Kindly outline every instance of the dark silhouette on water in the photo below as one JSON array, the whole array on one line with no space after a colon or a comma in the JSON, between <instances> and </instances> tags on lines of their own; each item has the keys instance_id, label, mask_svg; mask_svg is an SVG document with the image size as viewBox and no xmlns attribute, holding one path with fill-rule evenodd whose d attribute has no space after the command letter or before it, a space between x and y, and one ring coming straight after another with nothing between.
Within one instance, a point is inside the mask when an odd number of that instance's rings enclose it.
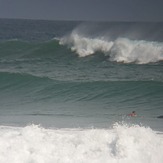
<instances>
[{"instance_id":1,"label":"dark silhouette on water","mask_svg":"<svg viewBox=\"0 0 163 163\"><path fill-rule=\"evenodd\" d=\"M156 117L158 118L163 118L163 115L159 116Z\"/></svg>"}]
</instances>

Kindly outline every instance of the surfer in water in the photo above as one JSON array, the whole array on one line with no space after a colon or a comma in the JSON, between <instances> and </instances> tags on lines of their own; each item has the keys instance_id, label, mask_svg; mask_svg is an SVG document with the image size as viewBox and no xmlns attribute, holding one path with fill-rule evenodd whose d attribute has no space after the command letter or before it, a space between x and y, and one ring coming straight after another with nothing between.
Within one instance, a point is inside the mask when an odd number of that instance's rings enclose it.
<instances>
[{"instance_id":1,"label":"surfer in water","mask_svg":"<svg viewBox=\"0 0 163 163\"><path fill-rule=\"evenodd\" d=\"M132 117L136 117L137 115L135 111L131 112L133 113L128 114L128 116Z\"/></svg>"}]
</instances>

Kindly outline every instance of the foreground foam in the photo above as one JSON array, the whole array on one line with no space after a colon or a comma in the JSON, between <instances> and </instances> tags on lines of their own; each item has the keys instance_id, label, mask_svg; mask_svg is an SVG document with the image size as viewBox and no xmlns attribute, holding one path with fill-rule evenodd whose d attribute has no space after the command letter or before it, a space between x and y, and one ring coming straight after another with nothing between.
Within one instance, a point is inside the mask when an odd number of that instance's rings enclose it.
<instances>
[{"instance_id":1,"label":"foreground foam","mask_svg":"<svg viewBox=\"0 0 163 163\"><path fill-rule=\"evenodd\" d=\"M78 162L87 163L101 163L101 162L105 163L109 162L110 163L163 163L163 157L162 153L163 149L163 139L153 131L149 128L138 126L133 126L121 125L117 124L111 129L47 129L34 125L29 126L20 128L14 127L8 127L0 126L0 163L6 163L10 162L15 163L27 163L31 162L36 163L49 163L54 162L63 163L74 163Z\"/></svg>"},{"instance_id":2,"label":"foreground foam","mask_svg":"<svg viewBox=\"0 0 163 163\"><path fill-rule=\"evenodd\" d=\"M90 55L91 55L99 51L110 57L110 61L112 61L128 63L134 62L140 64L144 64L152 62L157 62L163 60L163 43L155 42L151 42L140 40L132 40L125 38L117 38L116 40L112 41L104 37L90 38L77 33L78 32L74 31L71 34L60 39L60 44L67 45L71 48L71 50L76 52L80 57L84 57Z\"/></svg>"}]
</instances>

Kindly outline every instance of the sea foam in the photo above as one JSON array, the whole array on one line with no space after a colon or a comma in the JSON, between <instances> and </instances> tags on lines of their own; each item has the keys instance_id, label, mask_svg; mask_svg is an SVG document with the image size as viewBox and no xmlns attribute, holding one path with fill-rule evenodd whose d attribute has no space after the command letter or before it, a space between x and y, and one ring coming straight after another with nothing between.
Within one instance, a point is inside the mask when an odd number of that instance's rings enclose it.
<instances>
[{"instance_id":1,"label":"sea foam","mask_svg":"<svg viewBox=\"0 0 163 163\"><path fill-rule=\"evenodd\" d=\"M156 42L141 40L133 40L126 38L118 38L114 40L110 40L104 36L105 37L93 37L95 38L88 37L78 33L74 30L71 34L61 38L60 40L60 44L64 45L68 45L72 51L76 52L80 57L83 57L94 54L97 52L101 52L105 54L107 56L109 56L109 60L112 61L128 63L134 62L138 64L144 64L152 62L157 62L163 60L163 43L161 42Z\"/></svg>"},{"instance_id":2,"label":"sea foam","mask_svg":"<svg viewBox=\"0 0 163 163\"><path fill-rule=\"evenodd\" d=\"M163 149L163 139L152 130L150 128L146 128L142 126L135 126L121 125L117 124L111 129L46 129L39 126L33 125L25 127L10 127L0 126L0 163L6 163L10 162L15 163L50 163L54 162L63 163L92 163L135 163L163 163L163 157L162 153Z\"/></svg>"},{"instance_id":3,"label":"sea foam","mask_svg":"<svg viewBox=\"0 0 163 163\"><path fill-rule=\"evenodd\" d=\"M110 51L111 47L113 46L113 42L108 42L100 38L88 38L78 34L75 32L71 32L73 33L69 36L64 37L60 39L60 44L68 44L70 46L71 50L76 52L81 57L83 57L93 54L98 51L105 52L103 53Z\"/></svg>"}]
</instances>

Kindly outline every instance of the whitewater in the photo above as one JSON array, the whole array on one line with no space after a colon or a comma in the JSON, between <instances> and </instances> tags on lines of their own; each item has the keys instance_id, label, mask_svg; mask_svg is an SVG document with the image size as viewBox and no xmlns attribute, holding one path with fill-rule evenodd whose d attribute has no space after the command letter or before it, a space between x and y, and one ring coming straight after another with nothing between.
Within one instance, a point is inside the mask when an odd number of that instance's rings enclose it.
<instances>
[{"instance_id":1,"label":"whitewater","mask_svg":"<svg viewBox=\"0 0 163 163\"><path fill-rule=\"evenodd\" d=\"M163 163L163 152L163 73L163 23L137 22L85 22L63 21L22 20L10 19L0 19L0 163L103 163ZM133 111L137 113L136 117L127 116Z\"/></svg>"},{"instance_id":2,"label":"whitewater","mask_svg":"<svg viewBox=\"0 0 163 163\"><path fill-rule=\"evenodd\" d=\"M10 127L0 126L0 143L1 147L0 154L0 162L3 163L9 162L18 163L27 163L31 162L38 163L49 163L54 162L63 163L74 163L79 162L85 163L90 162L88 163L94 162L98 163L102 162L107 163L107 162L112 163L154 163L154 162L161 163L163 159L162 153L163 147L163 141L162 136L158 135L153 131L149 128L142 127L137 125L133 126L129 126L125 125L115 124L112 129L80 129L46 129L39 126L34 125L30 125L23 128L19 127Z\"/></svg>"},{"instance_id":3,"label":"whitewater","mask_svg":"<svg viewBox=\"0 0 163 163\"><path fill-rule=\"evenodd\" d=\"M144 64L152 62L157 62L163 60L163 43L156 42L152 42L141 40L131 40L127 38L118 38L114 41L108 40L103 36L102 38L98 37L94 38L90 38L85 36L82 36L82 34L76 32L76 30L75 30L68 36L64 37L60 39L60 44L63 45L67 44L71 49L71 50L76 52L80 57L83 57L94 54L97 52L101 52L108 56L110 61L122 62L126 63L130 63L134 62L138 64Z\"/></svg>"}]
</instances>

